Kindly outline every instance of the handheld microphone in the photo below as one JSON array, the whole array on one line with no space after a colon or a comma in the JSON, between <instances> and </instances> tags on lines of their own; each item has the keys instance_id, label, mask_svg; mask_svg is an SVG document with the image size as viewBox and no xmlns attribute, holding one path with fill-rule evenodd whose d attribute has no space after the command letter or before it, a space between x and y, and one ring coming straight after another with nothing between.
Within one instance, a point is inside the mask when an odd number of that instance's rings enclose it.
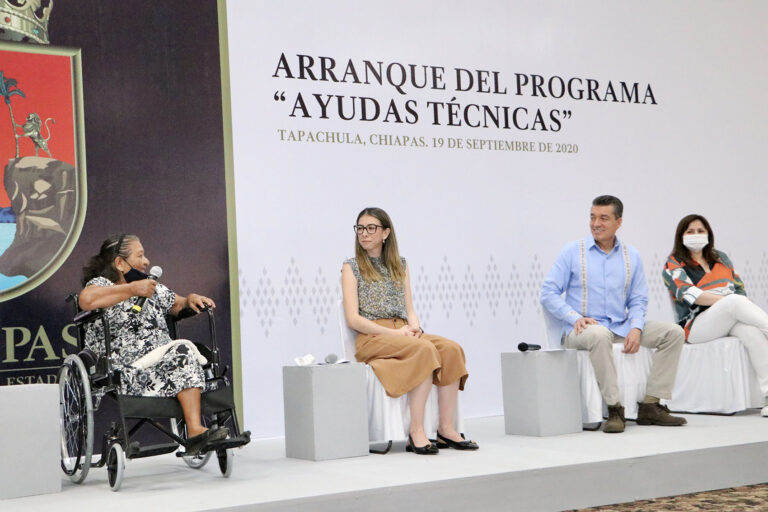
<instances>
[{"instance_id":1,"label":"handheld microphone","mask_svg":"<svg viewBox=\"0 0 768 512\"><path fill-rule=\"evenodd\" d=\"M518 344L518 349L520 352L540 350L542 346L535 344L530 344L523 342Z\"/></svg>"},{"instance_id":2,"label":"handheld microphone","mask_svg":"<svg viewBox=\"0 0 768 512\"><path fill-rule=\"evenodd\" d=\"M163 272L162 268L158 266L153 266L150 270L148 278L156 281L162 276ZM143 306L147 299L147 297L141 296L132 307L131 312L137 314L141 312Z\"/></svg>"}]
</instances>

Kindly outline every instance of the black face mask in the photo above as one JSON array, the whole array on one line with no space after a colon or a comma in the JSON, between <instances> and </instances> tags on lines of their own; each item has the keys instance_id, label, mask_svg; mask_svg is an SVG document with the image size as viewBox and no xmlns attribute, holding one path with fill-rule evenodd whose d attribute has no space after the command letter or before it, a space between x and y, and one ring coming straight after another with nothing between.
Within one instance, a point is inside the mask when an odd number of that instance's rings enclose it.
<instances>
[{"instance_id":1,"label":"black face mask","mask_svg":"<svg viewBox=\"0 0 768 512\"><path fill-rule=\"evenodd\" d=\"M131 270L124 274L124 278L128 284L129 283L140 280L148 279L149 275L136 269L131 266Z\"/></svg>"}]
</instances>

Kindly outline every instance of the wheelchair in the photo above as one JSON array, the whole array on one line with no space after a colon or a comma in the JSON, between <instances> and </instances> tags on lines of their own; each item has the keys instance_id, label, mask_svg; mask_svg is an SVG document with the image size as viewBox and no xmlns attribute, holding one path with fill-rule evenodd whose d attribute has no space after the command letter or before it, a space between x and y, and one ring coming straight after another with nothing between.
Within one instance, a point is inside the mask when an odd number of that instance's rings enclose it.
<instances>
[{"instance_id":1,"label":"wheelchair","mask_svg":"<svg viewBox=\"0 0 768 512\"><path fill-rule=\"evenodd\" d=\"M232 387L226 375L228 367L222 366L217 344L213 311L207 307L199 313L207 315L211 347L195 343L199 351L209 361L203 367L207 385L201 396L201 409L204 425L208 427L228 427L231 437L208 444L203 451L188 455L181 448L187 448L187 432L182 409L176 398L131 396L121 394L121 381L118 369L113 368L109 357L111 342L108 318L103 310L80 311L77 294L71 294L66 301L74 303L75 316L74 320L77 330L78 352L67 356L58 371L61 441L61 467L74 483L80 484L84 482L91 467L107 467L109 487L115 492L120 489L123 479L126 459L136 459L175 452L190 468L201 469L216 454L220 471L225 478L230 476L233 464L233 449L250 443L250 431L241 432L238 424ZM105 399L116 403L118 412L101 439L101 455L97 461L93 461L94 438L94 415L100 413ZM100 356L84 346L85 331L89 323L103 321L105 355ZM177 316L167 316L166 321L171 338L178 339L180 321L199 314L190 309L185 309ZM151 428L162 433L163 444L145 444L135 437Z\"/></svg>"}]
</instances>

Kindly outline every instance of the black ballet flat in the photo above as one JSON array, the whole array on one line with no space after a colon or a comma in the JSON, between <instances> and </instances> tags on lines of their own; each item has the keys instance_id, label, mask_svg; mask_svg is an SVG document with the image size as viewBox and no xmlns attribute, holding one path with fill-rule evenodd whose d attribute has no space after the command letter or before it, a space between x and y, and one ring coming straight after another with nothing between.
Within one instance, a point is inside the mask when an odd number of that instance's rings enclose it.
<instances>
[{"instance_id":1,"label":"black ballet flat","mask_svg":"<svg viewBox=\"0 0 768 512\"><path fill-rule=\"evenodd\" d=\"M471 440L464 440L460 442L454 441L443 436L438 431L437 434L438 442L437 444L438 448L451 448L459 450L476 450L480 448L477 443ZM463 440L465 435L460 434Z\"/></svg>"},{"instance_id":2,"label":"black ballet flat","mask_svg":"<svg viewBox=\"0 0 768 512\"><path fill-rule=\"evenodd\" d=\"M429 443L424 446L420 447L416 447L410 434L409 433L408 442L406 445L406 452L412 452L419 455L431 455L438 454L439 450L436 445Z\"/></svg>"}]
</instances>

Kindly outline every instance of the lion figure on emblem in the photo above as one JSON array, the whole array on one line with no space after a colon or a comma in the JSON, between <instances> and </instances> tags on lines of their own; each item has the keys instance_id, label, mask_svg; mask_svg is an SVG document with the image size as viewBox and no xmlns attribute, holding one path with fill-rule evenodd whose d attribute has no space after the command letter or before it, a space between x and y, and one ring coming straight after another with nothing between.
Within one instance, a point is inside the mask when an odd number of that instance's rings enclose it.
<instances>
[{"instance_id":1,"label":"lion figure on emblem","mask_svg":"<svg viewBox=\"0 0 768 512\"><path fill-rule=\"evenodd\" d=\"M42 135L43 124L40 117L37 113L32 112L27 116L26 121L23 125L16 124L17 127L22 128L22 134L16 134L16 138L25 137L29 137L35 145L35 156L39 156L39 150L43 150L48 154L49 158L53 158L48 146L48 142L51 137L51 132L48 123L49 121L55 124L55 119L49 117L45 121L45 127L48 133L46 139Z\"/></svg>"}]
</instances>

